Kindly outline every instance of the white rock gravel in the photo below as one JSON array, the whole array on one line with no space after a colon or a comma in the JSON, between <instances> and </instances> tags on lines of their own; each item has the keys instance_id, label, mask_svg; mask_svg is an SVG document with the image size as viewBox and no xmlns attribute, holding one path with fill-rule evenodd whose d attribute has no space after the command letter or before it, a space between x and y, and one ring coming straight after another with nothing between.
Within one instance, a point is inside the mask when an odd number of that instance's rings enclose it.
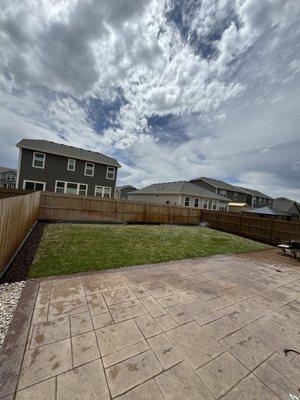
<instances>
[{"instance_id":1,"label":"white rock gravel","mask_svg":"<svg viewBox=\"0 0 300 400\"><path fill-rule=\"evenodd\" d=\"M12 284L5 283L0 286L0 350L2 345L8 328L13 316L13 314L20 298L23 289L25 285L26 281L19 281L21 282L10 283Z\"/></svg>"}]
</instances>

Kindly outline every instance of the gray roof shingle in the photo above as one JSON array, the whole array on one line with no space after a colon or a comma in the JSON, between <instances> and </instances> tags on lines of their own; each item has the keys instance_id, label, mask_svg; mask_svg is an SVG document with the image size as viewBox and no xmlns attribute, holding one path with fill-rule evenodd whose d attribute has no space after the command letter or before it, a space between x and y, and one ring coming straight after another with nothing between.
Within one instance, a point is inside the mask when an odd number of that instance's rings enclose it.
<instances>
[{"instance_id":1,"label":"gray roof shingle","mask_svg":"<svg viewBox=\"0 0 300 400\"><path fill-rule=\"evenodd\" d=\"M203 197L205 198L223 200L221 201L229 202L230 200L226 198L189 182L183 181L179 181L175 182L169 182L152 184L143 188L129 193L133 195L140 194L181 194L189 196Z\"/></svg>"},{"instance_id":2,"label":"gray roof shingle","mask_svg":"<svg viewBox=\"0 0 300 400\"><path fill-rule=\"evenodd\" d=\"M273 206L280 210L287 212L295 203L296 206L299 210L299 215L300 213L300 209L299 205L296 201L286 198L280 197L282 198L277 198L273 200Z\"/></svg>"},{"instance_id":3,"label":"gray roof shingle","mask_svg":"<svg viewBox=\"0 0 300 400\"><path fill-rule=\"evenodd\" d=\"M291 215L283 211L277 209L273 207L265 206L266 207L256 208L242 211L245 213L263 214L266 215L283 216L287 216Z\"/></svg>"},{"instance_id":4,"label":"gray roof shingle","mask_svg":"<svg viewBox=\"0 0 300 400\"><path fill-rule=\"evenodd\" d=\"M17 142L17 147L30 149L33 150L72 158L111 166L118 167L122 166L115 159L100 153L71 146L45 140L26 139L22 139L18 144Z\"/></svg>"},{"instance_id":5,"label":"gray roof shingle","mask_svg":"<svg viewBox=\"0 0 300 400\"><path fill-rule=\"evenodd\" d=\"M244 194L248 192L246 192L241 188L230 184L223 181L211 178L204 177L200 177L190 180L191 184L192 183L195 181L202 180L206 182L219 189L225 190L242 193Z\"/></svg>"},{"instance_id":6,"label":"gray roof shingle","mask_svg":"<svg viewBox=\"0 0 300 400\"><path fill-rule=\"evenodd\" d=\"M236 186L239 188L243 190L247 193L251 194L252 196L265 198L268 199L272 199L271 197L263 193L256 190L251 189L243 187Z\"/></svg>"}]
</instances>

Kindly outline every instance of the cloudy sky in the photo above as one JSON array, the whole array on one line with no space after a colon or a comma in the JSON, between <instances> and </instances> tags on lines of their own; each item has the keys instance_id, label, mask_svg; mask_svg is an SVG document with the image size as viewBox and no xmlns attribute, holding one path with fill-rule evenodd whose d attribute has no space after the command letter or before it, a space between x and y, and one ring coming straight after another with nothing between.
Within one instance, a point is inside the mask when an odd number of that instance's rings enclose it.
<instances>
[{"instance_id":1,"label":"cloudy sky","mask_svg":"<svg viewBox=\"0 0 300 400\"><path fill-rule=\"evenodd\" d=\"M41 138L99 151L117 158L122 165L119 176L119 184L134 184L140 187L153 182L187 179L202 176L214 177L260 190L274 196L285 196L300 200L300 0L294 0L73 0L0 0L0 165L15 167L17 163L17 151L14 144L22 138Z\"/></svg>"}]
</instances>

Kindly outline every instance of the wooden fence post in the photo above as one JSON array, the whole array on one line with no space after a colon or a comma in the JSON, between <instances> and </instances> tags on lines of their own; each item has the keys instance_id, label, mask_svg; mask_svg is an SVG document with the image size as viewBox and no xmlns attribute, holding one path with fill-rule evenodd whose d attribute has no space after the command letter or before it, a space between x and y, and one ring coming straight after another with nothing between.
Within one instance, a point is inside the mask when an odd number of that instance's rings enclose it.
<instances>
[{"instance_id":1,"label":"wooden fence post","mask_svg":"<svg viewBox=\"0 0 300 400\"><path fill-rule=\"evenodd\" d=\"M239 236L241 232L241 228L242 222L243 214L240 214L239 221L238 232Z\"/></svg>"},{"instance_id":2,"label":"wooden fence post","mask_svg":"<svg viewBox=\"0 0 300 400\"><path fill-rule=\"evenodd\" d=\"M270 225L269 240L270 245L272 242L272 235L273 231L274 219L272 218L270 218Z\"/></svg>"},{"instance_id":3,"label":"wooden fence post","mask_svg":"<svg viewBox=\"0 0 300 400\"><path fill-rule=\"evenodd\" d=\"M118 201L116 198L115 216L115 221L119 220L118 219Z\"/></svg>"},{"instance_id":4,"label":"wooden fence post","mask_svg":"<svg viewBox=\"0 0 300 400\"><path fill-rule=\"evenodd\" d=\"M191 222L191 209L189 206L188 212L189 210L188 215L188 223L190 226Z\"/></svg>"},{"instance_id":5,"label":"wooden fence post","mask_svg":"<svg viewBox=\"0 0 300 400\"><path fill-rule=\"evenodd\" d=\"M147 203L145 203L144 218L144 223L147 223L147 216L148 208Z\"/></svg>"},{"instance_id":6,"label":"wooden fence post","mask_svg":"<svg viewBox=\"0 0 300 400\"><path fill-rule=\"evenodd\" d=\"M85 197L83 197L82 200L82 215L81 222L83 223L84 222L84 218L85 206Z\"/></svg>"}]
</instances>

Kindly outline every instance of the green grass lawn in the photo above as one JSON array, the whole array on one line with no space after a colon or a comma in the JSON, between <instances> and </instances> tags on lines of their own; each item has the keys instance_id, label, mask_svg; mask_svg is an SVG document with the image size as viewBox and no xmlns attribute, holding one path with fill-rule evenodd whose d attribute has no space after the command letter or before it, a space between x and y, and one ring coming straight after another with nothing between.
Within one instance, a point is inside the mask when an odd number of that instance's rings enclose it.
<instances>
[{"instance_id":1,"label":"green grass lawn","mask_svg":"<svg viewBox=\"0 0 300 400\"><path fill-rule=\"evenodd\" d=\"M140 264L155 263L173 260L223 254L260 250L269 247L260 243L233 235L201 227L183 226L119 225L64 224L51 224L46 227L33 263L29 273L29 277L38 277L81 272L92 270L100 270Z\"/></svg>"}]
</instances>

